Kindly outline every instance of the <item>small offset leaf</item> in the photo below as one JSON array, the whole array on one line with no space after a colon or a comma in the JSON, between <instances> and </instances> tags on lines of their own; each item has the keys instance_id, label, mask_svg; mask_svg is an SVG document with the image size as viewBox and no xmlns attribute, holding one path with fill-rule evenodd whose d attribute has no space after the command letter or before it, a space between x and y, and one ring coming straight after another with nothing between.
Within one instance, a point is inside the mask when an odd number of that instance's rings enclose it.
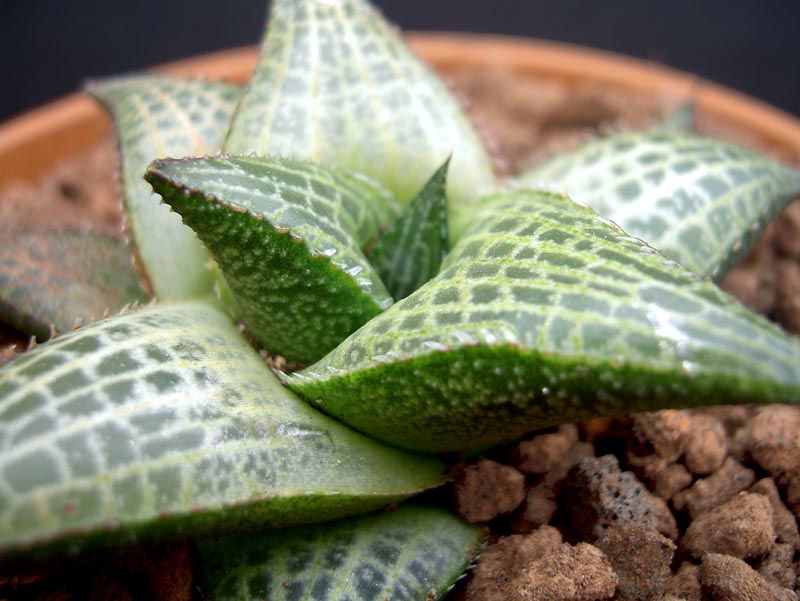
<instances>
[{"instance_id":1,"label":"small offset leaf","mask_svg":"<svg viewBox=\"0 0 800 601\"><path fill-rule=\"evenodd\" d=\"M167 206L162 206L143 178L148 165L154 158L200 156L218 151L240 95L240 89L226 84L202 81L187 81L153 75L111 79L90 84L88 92L106 107L115 123L122 160L123 191L127 218L139 255L155 295L161 300L178 300L194 298L213 294L214 280L208 266L210 259L208 253L191 230L182 224L179 216L172 214Z\"/></svg>"},{"instance_id":2,"label":"small offset leaf","mask_svg":"<svg viewBox=\"0 0 800 601\"><path fill-rule=\"evenodd\" d=\"M273 155L337 165L371 176L388 187L403 205L411 200L432 173L449 155L453 157L448 189L452 210L465 203L470 204L495 185L489 157L466 116L437 77L410 52L395 29L365 0L273 0L263 52L225 143L227 153Z\"/></svg>"},{"instance_id":3,"label":"small offset leaf","mask_svg":"<svg viewBox=\"0 0 800 601\"><path fill-rule=\"evenodd\" d=\"M154 162L147 174L148 181L210 249L223 272L250 333L269 350L294 361L309 363L322 357L357 328L392 304L392 298L359 247L375 241L381 226L394 217L396 208L388 194L365 178L307 163L251 157L223 157L217 158Z\"/></svg>"},{"instance_id":4,"label":"small offset leaf","mask_svg":"<svg viewBox=\"0 0 800 601\"><path fill-rule=\"evenodd\" d=\"M200 544L201 573L206 585L205 592L215 600L331 600L438 600L466 570L479 551L482 543L480 530L441 509L407 505L395 511L369 515L329 524L301 527L278 532L232 537L219 541Z\"/></svg>"},{"instance_id":5,"label":"small offset leaf","mask_svg":"<svg viewBox=\"0 0 800 601\"><path fill-rule=\"evenodd\" d=\"M228 532L249 528L310 522L370 511L439 483L441 465L434 460L407 455L360 436L312 408L283 388L227 316L203 303L162 304L97 323L61 337L12 360L0 370L0 550L0 559L22 551L32 555L97 544L131 543L137 539Z\"/></svg>"},{"instance_id":6,"label":"small offset leaf","mask_svg":"<svg viewBox=\"0 0 800 601\"><path fill-rule=\"evenodd\" d=\"M585 208L555 194L539 191L519 191L490 199L475 228L450 253L439 276L368 323L317 364L285 378L290 387L351 426L378 439L403 447L429 451L476 449L513 439L532 429L588 418L670 407L775 401L800 402L800 343L769 322L752 313L708 281L692 274Z\"/></svg>"},{"instance_id":7,"label":"small offset leaf","mask_svg":"<svg viewBox=\"0 0 800 601\"><path fill-rule=\"evenodd\" d=\"M661 129L647 132L619 134L588 143L576 151L553 158L519 177L519 184L557 186L577 201L587 204L599 213L691 270L703 276L720 279L752 245L766 226L800 191L800 172L732 145L680 131Z\"/></svg>"},{"instance_id":8,"label":"small offset leaf","mask_svg":"<svg viewBox=\"0 0 800 601\"><path fill-rule=\"evenodd\" d=\"M3 231L0 240L0 320L25 333L36 336L40 341L50 337L52 328L59 332L68 332L77 324L86 324L103 317L106 312L115 313L125 305L146 301L146 296L132 261L131 249L121 241L105 234L58 231Z\"/></svg>"},{"instance_id":9,"label":"small offset leaf","mask_svg":"<svg viewBox=\"0 0 800 601\"><path fill-rule=\"evenodd\" d=\"M436 275L448 250L448 229L446 187L448 160L438 169L403 213L380 238L369 257L370 262L375 268L394 299L398 300L406 297Z\"/></svg>"}]
</instances>

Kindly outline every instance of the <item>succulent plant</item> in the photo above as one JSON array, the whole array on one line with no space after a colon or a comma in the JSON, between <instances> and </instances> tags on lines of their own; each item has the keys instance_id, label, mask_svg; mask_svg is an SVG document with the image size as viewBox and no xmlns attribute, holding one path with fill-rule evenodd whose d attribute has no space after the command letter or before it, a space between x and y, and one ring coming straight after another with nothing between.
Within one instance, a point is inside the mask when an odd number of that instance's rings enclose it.
<instances>
[{"instance_id":1,"label":"succulent plant","mask_svg":"<svg viewBox=\"0 0 800 601\"><path fill-rule=\"evenodd\" d=\"M552 160L504 185L497 181L479 138L448 92L366 0L274 0L259 65L245 91L223 83L138 75L94 83L88 90L108 109L118 127L127 223L154 303L85 326L15 358L0 373L0 561L15 561L156 538L197 538L201 570L215 598L271 598L277 582L290 598L425 598L442 594L464 570L480 547L480 531L442 510L411 506L392 512L350 518L403 500L446 480L446 463L430 453L473 451L512 440L532 429L592 417L661 408L725 403L800 402L800 343L721 292L713 282L737 260L773 216L800 192L799 172L726 143L667 128L614 135ZM46 337L47 325L70 323L33 299L44 295L35 281L0 273L0 303L15 326ZM112 256L109 272L92 290L130 279ZM111 309L143 298L133 289L125 299L90 294ZM265 529L340 519L334 526L298 526L275 535ZM12 274L36 272L37 266L9 259ZM57 250L76 241L54 240Z\"/></svg>"}]
</instances>

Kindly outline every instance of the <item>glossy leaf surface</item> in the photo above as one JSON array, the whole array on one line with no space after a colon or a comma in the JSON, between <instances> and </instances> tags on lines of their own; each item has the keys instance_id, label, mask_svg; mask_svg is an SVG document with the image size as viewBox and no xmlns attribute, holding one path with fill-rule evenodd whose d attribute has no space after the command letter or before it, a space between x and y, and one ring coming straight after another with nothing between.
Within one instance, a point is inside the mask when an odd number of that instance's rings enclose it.
<instances>
[{"instance_id":1,"label":"glossy leaf surface","mask_svg":"<svg viewBox=\"0 0 800 601\"><path fill-rule=\"evenodd\" d=\"M439 276L371 321L318 363L287 378L291 387L348 424L376 438L404 447L433 451L479 448L510 440L531 429L590 417L682 406L776 400L800 402L800 344L771 323L745 309L711 283L692 274L585 208L557 195L544 192L520 191L491 198L476 227L449 255Z\"/></svg>"},{"instance_id":2,"label":"glossy leaf surface","mask_svg":"<svg viewBox=\"0 0 800 601\"><path fill-rule=\"evenodd\" d=\"M157 161L146 175L154 187L211 250L229 284L250 333L268 349L289 359L308 363L317 360L365 322L392 304L392 298L359 247L375 241L381 226L394 218L394 203L385 191L364 178L308 163L250 157L225 157L182 161Z\"/></svg>"},{"instance_id":3,"label":"glossy leaf surface","mask_svg":"<svg viewBox=\"0 0 800 601\"><path fill-rule=\"evenodd\" d=\"M249 527L303 523L373 510L440 482L440 465L435 461L398 452L358 435L308 406L279 384L228 317L203 303L158 305L98 323L59 338L11 361L0 372L0 554L103 542L133 542L136 538L225 532Z\"/></svg>"},{"instance_id":4,"label":"glossy leaf surface","mask_svg":"<svg viewBox=\"0 0 800 601\"><path fill-rule=\"evenodd\" d=\"M778 213L800 193L800 172L730 144L680 131L663 129L647 132L623 133L589 143L575 151L555 157L521 176L520 184L557 186L577 201L589 205L602 215L696 273L719 279L736 263Z\"/></svg>"},{"instance_id":5,"label":"glossy leaf surface","mask_svg":"<svg viewBox=\"0 0 800 601\"><path fill-rule=\"evenodd\" d=\"M479 529L440 509L406 505L395 511L369 515L338 522L257 535L233 537L200 545L201 568L207 584L207 592L214 600L331 600L335 599L411 601L438 599L460 577L477 554L482 543Z\"/></svg>"},{"instance_id":6,"label":"glossy leaf surface","mask_svg":"<svg viewBox=\"0 0 800 601\"><path fill-rule=\"evenodd\" d=\"M274 155L337 165L366 174L385 184L403 204L410 201L430 176L452 153L452 161L448 192L453 207L474 201L495 185L489 158L473 127L439 79L410 52L399 35L366 0L276 0L272 4L263 52L225 144L226 151L237 154Z\"/></svg>"},{"instance_id":7,"label":"glossy leaf surface","mask_svg":"<svg viewBox=\"0 0 800 601\"><path fill-rule=\"evenodd\" d=\"M152 75L112 79L91 84L87 90L106 107L115 123L122 160L123 191L128 225L133 235L139 256L155 294L161 300L182 300L213 294L214 280L208 266L210 260L208 253L191 230L182 224L180 218L163 205L144 179L146 168L155 158L201 156L215 152L220 148L234 109L240 96L240 89L226 84L202 81L187 81Z\"/></svg>"},{"instance_id":8,"label":"glossy leaf surface","mask_svg":"<svg viewBox=\"0 0 800 601\"><path fill-rule=\"evenodd\" d=\"M394 299L405 298L438 273L449 246L446 188L448 162L438 169L403 213L381 237L369 256L369 260L375 268Z\"/></svg>"},{"instance_id":9,"label":"glossy leaf surface","mask_svg":"<svg viewBox=\"0 0 800 601\"><path fill-rule=\"evenodd\" d=\"M37 337L40 341L48 339L53 328L58 332L68 332L77 324L88 323L120 310L125 305L146 301L146 296L132 261L131 249L121 241L105 234L50 231L3 231L0 243L0 316L4 322L21 331Z\"/></svg>"}]
</instances>

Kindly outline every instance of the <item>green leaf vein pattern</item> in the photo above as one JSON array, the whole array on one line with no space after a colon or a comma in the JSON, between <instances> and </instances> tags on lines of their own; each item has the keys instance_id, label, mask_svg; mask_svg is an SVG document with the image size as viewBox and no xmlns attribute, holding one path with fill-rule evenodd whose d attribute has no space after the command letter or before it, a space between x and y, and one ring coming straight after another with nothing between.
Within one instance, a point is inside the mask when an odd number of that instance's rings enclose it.
<instances>
[{"instance_id":1,"label":"green leaf vein pattern","mask_svg":"<svg viewBox=\"0 0 800 601\"><path fill-rule=\"evenodd\" d=\"M8 363L0 372L0 554L61 544L73 546L95 542L129 542L141 536L217 533L249 527L303 523L369 511L439 483L441 466L436 461L398 452L358 435L311 408L279 384L228 317L205 304L158 305L107 320L61 337Z\"/></svg>"},{"instance_id":2,"label":"green leaf vein pattern","mask_svg":"<svg viewBox=\"0 0 800 601\"><path fill-rule=\"evenodd\" d=\"M655 130L648 132L619 134L589 143L575 151L558 156L522 175L518 183L558 186L576 200L587 204L631 233L698 274L719 279L743 256L771 220L800 193L800 172L741 148L719 141L680 131Z\"/></svg>"},{"instance_id":3,"label":"green leaf vein pattern","mask_svg":"<svg viewBox=\"0 0 800 601\"><path fill-rule=\"evenodd\" d=\"M386 184L402 204L410 201L435 169L452 153L452 174L448 190L451 203L471 203L495 186L491 163L479 137L443 84L411 53L393 27L365 0L275 0L272 4L264 46L260 61L234 120L224 148L230 153L283 156L337 165L368 175Z\"/></svg>"},{"instance_id":4,"label":"green leaf vein pattern","mask_svg":"<svg viewBox=\"0 0 800 601\"><path fill-rule=\"evenodd\" d=\"M448 250L449 240L447 205L445 191L448 162L438 169L411 203L405 208L404 212L381 237L368 258L395 299L399 300L406 297L437 274Z\"/></svg>"},{"instance_id":5,"label":"green leaf vein pattern","mask_svg":"<svg viewBox=\"0 0 800 601\"><path fill-rule=\"evenodd\" d=\"M457 245L446 260L439 276L362 328L318 363L287 378L291 387L346 423L381 440L401 446L432 451L483 447L512 439L533 428L600 415L611 415L671 406L800 399L800 343L718 290L712 283L690 273L590 210L558 195L539 191L519 191L490 198L476 228Z\"/></svg>"},{"instance_id":6,"label":"green leaf vein pattern","mask_svg":"<svg viewBox=\"0 0 800 601\"><path fill-rule=\"evenodd\" d=\"M266 348L294 360L309 362L317 360L362 324L392 304L392 298L359 247L375 242L381 227L395 216L396 208L388 193L364 178L309 163L251 157L222 157L181 161L156 161L148 173L148 180L209 247L226 277L248 329Z\"/></svg>"},{"instance_id":7,"label":"green leaf vein pattern","mask_svg":"<svg viewBox=\"0 0 800 601\"><path fill-rule=\"evenodd\" d=\"M255 600L268 599L277 601L349 599L353 601L388 599L396 601L438 600L466 569L481 547L481 532L445 510L418 506L406 506L394 511L368 515L339 522L244 537L239 536L200 545L201 569L210 595L217 600Z\"/></svg>"},{"instance_id":8,"label":"green leaf vein pattern","mask_svg":"<svg viewBox=\"0 0 800 601\"><path fill-rule=\"evenodd\" d=\"M210 256L192 231L181 223L180 218L161 205L143 178L148 164L156 158L169 157L203 156L217 151L221 146L232 115L241 94L239 89L226 84L203 81L186 81L162 76L148 75L113 79L91 84L87 90L108 109L116 125L122 162L123 191L128 224L136 244L138 255L144 267L155 295L162 300L183 300L213 294L214 279L208 265Z\"/></svg>"}]
</instances>

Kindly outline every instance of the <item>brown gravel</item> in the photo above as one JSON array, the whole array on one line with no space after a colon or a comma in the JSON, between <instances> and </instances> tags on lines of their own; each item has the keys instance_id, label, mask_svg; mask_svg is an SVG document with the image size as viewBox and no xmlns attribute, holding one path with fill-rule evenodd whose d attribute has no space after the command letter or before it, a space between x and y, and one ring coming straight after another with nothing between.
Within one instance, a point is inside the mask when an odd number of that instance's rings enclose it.
<instances>
[{"instance_id":1,"label":"brown gravel","mask_svg":"<svg viewBox=\"0 0 800 601\"><path fill-rule=\"evenodd\" d=\"M771 505L765 496L751 493L741 493L725 504L702 513L690 523L681 541L681 547L697 560L701 559L705 553L723 553L744 559L755 557L768 553L774 544L776 537L772 524L773 518Z\"/></svg>"},{"instance_id":2,"label":"brown gravel","mask_svg":"<svg viewBox=\"0 0 800 601\"><path fill-rule=\"evenodd\" d=\"M467 521L475 523L488 521L502 514L510 513L518 507L525 498L524 477L518 470L488 459L480 459L476 464L468 466L456 480L456 510Z\"/></svg>"},{"instance_id":3,"label":"brown gravel","mask_svg":"<svg viewBox=\"0 0 800 601\"><path fill-rule=\"evenodd\" d=\"M607 558L599 549L583 542L574 547L561 541L560 533L553 528L546 526L526 536L515 536L503 538L484 552L466 595L467 601L596 601L611 598L614 594L618 579Z\"/></svg>"},{"instance_id":4,"label":"brown gravel","mask_svg":"<svg viewBox=\"0 0 800 601\"><path fill-rule=\"evenodd\" d=\"M608 558L619 579L617 589L619 601L629 600L648 599L662 593L672 574L670 567L676 547L673 541L654 530L645 529L635 524L625 523L617 523L608 528L595 544Z\"/></svg>"},{"instance_id":5,"label":"brown gravel","mask_svg":"<svg viewBox=\"0 0 800 601\"><path fill-rule=\"evenodd\" d=\"M750 487L756 478L753 471L729 457L717 471L705 478L697 480L690 488L675 494L673 498L673 505L675 509L681 511L686 510L693 519L708 510L721 505L729 500L738 493Z\"/></svg>"},{"instance_id":6,"label":"brown gravel","mask_svg":"<svg viewBox=\"0 0 800 601\"><path fill-rule=\"evenodd\" d=\"M632 523L647 529L653 529L673 538L677 537L677 527L674 517L663 500L649 492L633 473L620 471L618 460L613 454L602 457L580 459L569 473L561 496L562 508L568 517L572 528L585 540L592 542L602 537L608 528L619 523Z\"/></svg>"},{"instance_id":7,"label":"brown gravel","mask_svg":"<svg viewBox=\"0 0 800 601\"><path fill-rule=\"evenodd\" d=\"M755 571L745 562L729 555L710 553L704 557L700 572L700 579L704 589L713 601L798 601L795 593L770 582Z\"/></svg>"},{"instance_id":8,"label":"brown gravel","mask_svg":"<svg viewBox=\"0 0 800 601\"><path fill-rule=\"evenodd\" d=\"M800 534L798 534L798 528L797 521L793 514L786 508L781 499L777 486L772 478L763 478L757 482L750 488L750 492L764 495L768 500L772 509L773 521L773 530L775 531L778 543L787 543L796 550L800 550Z\"/></svg>"},{"instance_id":9,"label":"brown gravel","mask_svg":"<svg viewBox=\"0 0 800 601\"><path fill-rule=\"evenodd\" d=\"M700 582L700 566L687 561L681 564L665 587L665 595L670 595L676 598L688 601L703 601L704 597L702 586Z\"/></svg>"}]
</instances>

